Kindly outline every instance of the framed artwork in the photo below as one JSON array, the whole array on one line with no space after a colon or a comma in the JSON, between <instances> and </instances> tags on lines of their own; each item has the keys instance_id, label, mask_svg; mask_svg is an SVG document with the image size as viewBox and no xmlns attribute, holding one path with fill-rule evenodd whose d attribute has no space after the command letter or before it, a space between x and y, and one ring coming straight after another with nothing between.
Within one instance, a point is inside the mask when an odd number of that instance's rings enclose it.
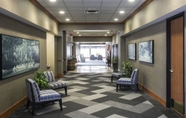
<instances>
[{"instance_id":1,"label":"framed artwork","mask_svg":"<svg viewBox=\"0 0 186 118\"><path fill-rule=\"evenodd\" d=\"M1 79L4 79L19 74L35 69L39 68L40 64L40 54L39 45L39 41L35 40L30 40L18 37L11 36L3 34L0 34L2 50L1 48L2 55L1 56L2 77Z\"/></svg>"},{"instance_id":2,"label":"framed artwork","mask_svg":"<svg viewBox=\"0 0 186 118\"><path fill-rule=\"evenodd\" d=\"M149 41L140 42L138 48L139 46L139 53L138 51L139 57L139 61L150 63L154 63L154 41L153 40L149 40Z\"/></svg>"},{"instance_id":3,"label":"framed artwork","mask_svg":"<svg viewBox=\"0 0 186 118\"><path fill-rule=\"evenodd\" d=\"M135 60L136 58L136 44L134 43L130 43L132 44L128 44L128 59L130 59Z\"/></svg>"}]
</instances>

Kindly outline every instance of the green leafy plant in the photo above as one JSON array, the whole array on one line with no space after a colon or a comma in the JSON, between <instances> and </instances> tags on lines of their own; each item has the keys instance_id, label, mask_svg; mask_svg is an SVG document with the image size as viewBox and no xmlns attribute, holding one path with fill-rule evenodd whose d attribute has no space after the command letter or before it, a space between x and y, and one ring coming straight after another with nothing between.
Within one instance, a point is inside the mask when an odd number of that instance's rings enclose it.
<instances>
[{"instance_id":1,"label":"green leafy plant","mask_svg":"<svg viewBox=\"0 0 186 118\"><path fill-rule=\"evenodd\" d=\"M118 63L118 59L119 60L117 56L114 56L112 59L112 63Z\"/></svg>"},{"instance_id":2,"label":"green leafy plant","mask_svg":"<svg viewBox=\"0 0 186 118\"><path fill-rule=\"evenodd\" d=\"M49 88L48 82L49 83L45 78L46 78L46 77L44 73L44 71L37 71L36 73L35 71L34 78L34 79L38 85L40 89L45 89Z\"/></svg>"},{"instance_id":3,"label":"green leafy plant","mask_svg":"<svg viewBox=\"0 0 186 118\"><path fill-rule=\"evenodd\" d=\"M127 76L130 77L132 72L132 63L128 61L123 61L125 62L122 62L121 66L122 74Z\"/></svg>"}]
</instances>

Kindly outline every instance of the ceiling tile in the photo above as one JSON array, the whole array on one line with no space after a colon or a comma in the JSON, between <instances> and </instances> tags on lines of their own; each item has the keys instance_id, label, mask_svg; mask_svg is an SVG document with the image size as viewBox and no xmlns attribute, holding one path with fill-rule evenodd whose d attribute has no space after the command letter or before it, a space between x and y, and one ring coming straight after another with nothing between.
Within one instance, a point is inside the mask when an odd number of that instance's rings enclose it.
<instances>
[{"instance_id":1,"label":"ceiling tile","mask_svg":"<svg viewBox=\"0 0 186 118\"><path fill-rule=\"evenodd\" d=\"M115 11L116 9L116 7L102 7L101 10L111 10Z\"/></svg>"},{"instance_id":2,"label":"ceiling tile","mask_svg":"<svg viewBox=\"0 0 186 118\"><path fill-rule=\"evenodd\" d=\"M101 10L100 12L101 14L105 14L110 13L111 14L115 12L115 10Z\"/></svg>"},{"instance_id":3,"label":"ceiling tile","mask_svg":"<svg viewBox=\"0 0 186 118\"><path fill-rule=\"evenodd\" d=\"M95 7L99 8L101 5L102 4L97 2L95 3L90 2L88 3L83 3L84 7L88 7L92 8L93 7L94 8Z\"/></svg>"},{"instance_id":4,"label":"ceiling tile","mask_svg":"<svg viewBox=\"0 0 186 118\"><path fill-rule=\"evenodd\" d=\"M84 13L72 13L70 14L74 17L84 17Z\"/></svg>"},{"instance_id":5,"label":"ceiling tile","mask_svg":"<svg viewBox=\"0 0 186 118\"><path fill-rule=\"evenodd\" d=\"M124 2L131 3L140 2L142 0L136 0L133 2L129 2L129 0L123 0L120 2ZM143 0L143 1L144 1L145 0Z\"/></svg>"},{"instance_id":6,"label":"ceiling tile","mask_svg":"<svg viewBox=\"0 0 186 118\"><path fill-rule=\"evenodd\" d=\"M103 2L118 2L118 3L122 1L120 0L103 0Z\"/></svg>"},{"instance_id":7,"label":"ceiling tile","mask_svg":"<svg viewBox=\"0 0 186 118\"><path fill-rule=\"evenodd\" d=\"M73 14L74 13L82 13L80 14L84 13L84 10L70 10L69 12Z\"/></svg>"},{"instance_id":8,"label":"ceiling tile","mask_svg":"<svg viewBox=\"0 0 186 118\"><path fill-rule=\"evenodd\" d=\"M122 3L118 6L121 7L133 7L138 3Z\"/></svg>"},{"instance_id":9,"label":"ceiling tile","mask_svg":"<svg viewBox=\"0 0 186 118\"><path fill-rule=\"evenodd\" d=\"M65 3L70 2L84 2L81 0L63 0Z\"/></svg>"},{"instance_id":10,"label":"ceiling tile","mask_svg":"<svg viewBox=\"0 0 186 118\"><path fill-rule=\"evenodd\" d=\"M102 3L102 7L104 8L105 7L118 7L119 3L111 2L113 3L108 2L110 3Z\"/></svg>"},{"instance_id":11,"label":"ceiling tile","mask_svg":"<svg viewBox=\"0 0 186 118\"><path fill-rule=\"evenodd\" d=\"M111 17L113 15L111 14L100 14L99 17Z\"/></svg>"},{"instance_id":12,"label":"ceiling tile","mask_svg":"<svg viewBox=\"0 0 186 118\"><path fill-rule=\"evenodd\" d=\"M53 7L65 7L65 4L62 2L57 3L57 2L52 3L50 2L45 2L48 6Z\"/></svg>"},{"instance_id":13,"label":"ceiling tile","mask_svg":"<svg viewBox=\"0 0 186 118\"><path fill-rule=\"evenodd\" d=\"M77 3L73 2L74 3L65 3L67 7L76 7L80 8L78 7L83 8L83 4L82 3L78 3L77 1Z\"/></svg>"},{"instance_id":14,"label":"ceiling tile","mask_svg":"<svg viewBox=\"0 0 186 118\"><path fill-rule=\"evenodd\" d=\"M83 2L102 2L102 0L83 0Z\"/></svg>"}]
</instances>

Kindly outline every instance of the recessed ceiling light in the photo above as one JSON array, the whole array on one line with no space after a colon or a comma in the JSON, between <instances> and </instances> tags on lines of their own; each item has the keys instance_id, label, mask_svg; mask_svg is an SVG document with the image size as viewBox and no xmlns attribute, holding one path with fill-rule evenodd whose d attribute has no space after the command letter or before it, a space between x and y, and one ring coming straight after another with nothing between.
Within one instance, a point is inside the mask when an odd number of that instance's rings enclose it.
<instances>
[{"instance_id":1,"label":"recessed ceiling light","mask_svg":"<svg viewBox=\"0 0 186 118\"><path fill-rule=\"evenodd\" d=\"M50 2L56 2L56 0L50 0Z\"/></svg>"},{"instance_id":2,"label":"recessed ceiling light","mask_svg":"<svg viewBox=\"0 0 186 118\"><path fill-rule=\"evenodd\" d=\"M118 12L121 14L126 13L123 11Z\"/></svg>"},{"instance_id":3,"label":"recessed ceiling light","mask_svg":"<svg viewBox=\"0 0 186 118\"><path fill-rule=\"evenodd\" d=\"M136 0L129 0L129 2L134 2Z\"/></svg>"},{"instance_id":4,"label":"recessed ceiling light","mask_svg":"<svg viewBox=\"0 0 186 118\"><path fill-rule=\"evenodd\" d=\"M109 33L111 32L106 32Z\"/></svg>"},{"instance_id":5,"label":"recessed ceiling light","mask_svg":"<svg viewBox=\"0 0 186 118\"><path fill-rule=\"evenodd\" d=\"M76 33L79 34L79 32Z\"/></svg>"},{"instance_id":6,"label":"recessed ceiling light","mask_svg":"<svg viewBox=\"0 0 186 118\"><path fill-rule=\"evenodd\" d=\"M104 35L107 36L107 34Z\"/></svg>"},{"instance_id":7,"label":"recessed ceiling light","mask_svg":"<svg viewBox=\"0 0 186 118\"><path fill-rule=\"evenodd\" d=\"M66 13L63 11L58 12L61 14L62 14Z\"/></svg>"},{"instance_id":8,"label":"recessed ceiling light","mask_svg":"<svg viewBox=\"0 0 186 118\"><path fill-rule=\"evenodd\" d=\"M118 19L116 18L113 20L118 21Z\"/></svg>"},{"instance_id":9,"label":"recessed ceiling light","mask_svg":"<svg viewBox=\"0 0 186 118\"><path fill-rule=\"evenodd\" d=\"M70 21L71 20L67 18L66 21Z\"/></svg>"},{"instance_id":10,"label":"recessed ceiling light","mask_svg":"<svg viewBox=\"0 0 186 118\"><path fill-rule=\"evenodd\" d=\"M81 36L80 34L79 36Z\"/></svg>"}]
</instances>

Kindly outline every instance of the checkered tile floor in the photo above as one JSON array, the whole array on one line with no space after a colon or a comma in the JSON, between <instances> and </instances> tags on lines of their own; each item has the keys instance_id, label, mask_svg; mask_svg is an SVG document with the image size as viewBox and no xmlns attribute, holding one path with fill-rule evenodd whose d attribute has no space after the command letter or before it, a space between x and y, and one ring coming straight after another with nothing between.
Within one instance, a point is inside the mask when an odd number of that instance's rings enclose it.
<instances>
[{"instance_id":1,"label":"checkered tile floor","mask_svg":"<svg viewBox=\"0 0 186 118\"><path fill-rule=\"evenodd\" d=\"M126 88L122 87L117 93L115 87L115 82L111 83L110 80L111 73L71 73L73 72L67 74L62 78L57 81L62 81L67 83L68 87L68 96L65 97L64 90L59 90L63 97L63 111L56 109L50 112L41 115L37 115L31 116L30 112L25 109L25 105L13 113L9 118L182 118L178 114L174 113L171 109L163 107L161 104L152 98L147 94L143 90L139 90L136 94L132 88ZM56 103L55 106L59 107L58 103ZM39 107L40 109L44 109L43 107ZM52 105L46 106L51 107Z\"/></svg>"}]
</instances>

